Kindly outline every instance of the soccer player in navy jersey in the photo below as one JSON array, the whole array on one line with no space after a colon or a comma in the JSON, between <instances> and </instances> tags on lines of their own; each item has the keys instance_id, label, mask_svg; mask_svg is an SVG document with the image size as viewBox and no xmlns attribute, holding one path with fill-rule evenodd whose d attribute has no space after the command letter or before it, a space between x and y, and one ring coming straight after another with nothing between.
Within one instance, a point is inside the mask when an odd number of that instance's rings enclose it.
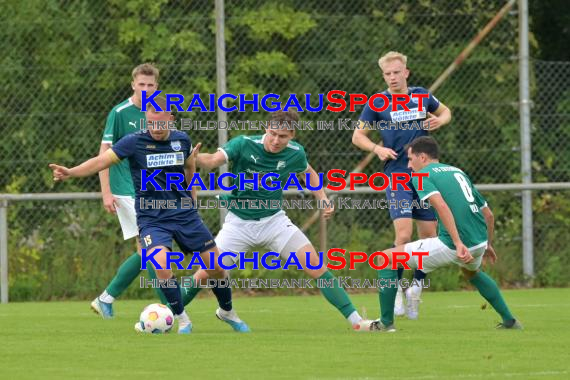
<instances>
[{"instance_id":1,"label":"soccer player in navy jersey","mask_svg":"<svg viewBox=\"0 0 570 380\"><path fill-rule=\"evenodd\" d=\"M388 89L382 92L390 101L390 105L382 112L375 111L367 104L364 108L360 117L360 128L354 131L352 142L362 150L374 152L384 164L384 172L390 179L393 172L411 174L411 170L407 167L408 157L404 147L418 137L427 136L429 131L437 130L451 121L451 111L425 88L408 86L407 81L409 74L407 67L407 57L397 52L389 52L380 58L378 62ZM405 190L399 186L397 190L386 190L390 214L395 230L394 246L398 246L411 242L413 231L413 220L415 220L419 238L423 239L436 236L437 219L431 209L423 206L410 180L407 184L410 190ZM417 319L422 287L418 281L406 291L406 309L404 309L402 289L399 289L395 310L396 315L406 315L411 319ZM392 102L396 94L406 94L411 98L407 105L409 111L405 111L402 105L398 104L396 110L392 110ZM367 128L367 123L380 131L381 143L375 143L367 136L371 129ZM422 109L419 108L418 99L412 94L427 94L427 98L422 99ZM414 279L422 280L426 274L417 269L414 273ZM384 102L380 97L374 100L374 107L383 108ZM403 269L399 269L398 275L401 279ZM411 206L418 203L420 207Z\"/></svg>"},{"instance_id":2,"label":"soccer player in navy jersey","mask_svg":"<svg viewBox=\"0 0 570 380\"><path fill-rule=\"evenodd\" d=\"M171 270L166 266L167 254L172 249L172 239L176 241L185 253L200 252L205 265L210 268L210 252L214 253L213 258L215 262L212 269L207 270L209 276L217 279L226 277L226 273L217 263L219 252L212 235L201 219L196 208L182 207L183 201L195 202L195 195L174 184L167 188L166 173L174 173L181 178L191 178L195 171L195 157L192 153L192 144L187 134L179 131L166 129L157 125L158 121L174 121L174 116L169 112L159 112L151 107L146 111L146 119L151 122L147 130L131 134L120 140L108 150L98 156L70 169L56 164L49 164L55 181L62 181L72 177L83 177L92 175L117 163L127 157L136 191L135 205L140 239L149 256L158 250L154 258L163 270L156 268L157 278L165 280L170 279L174 287L160 287L179 323L179 333L186 334L191 333L192 325L184 309L179 285L174 278ZM237 331L246 332L250 330L232 309L231 288L219 286L212 289L221 307L229 316L226 321ZM171 209L141 208L141 202L158 200L175 202L176 207ZM142 187L142 171L146 170L145 177L151 176L155 169L163 169L160 173L153 176L154 182L145 180ZM166 109L166 99L158 97L156 102L162 109Z\"/></svg>"}]
</instances>

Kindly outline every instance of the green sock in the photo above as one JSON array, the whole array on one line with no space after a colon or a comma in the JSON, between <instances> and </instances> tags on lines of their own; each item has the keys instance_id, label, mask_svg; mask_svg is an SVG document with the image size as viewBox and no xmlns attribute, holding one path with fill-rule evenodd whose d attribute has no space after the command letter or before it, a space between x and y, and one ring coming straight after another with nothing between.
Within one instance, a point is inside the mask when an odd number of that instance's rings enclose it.
<instances>
[{"instance_id":1,"label":"green sock","mask_svg":"<svg viewBox=\"0 0 570 380\"><path fill-rule=\"evenodd\" d=\"M332 275L328 270L317 279L317 285L320 289L323 295L327 300L330 303L338 309L342 314L346 318L356 310L345 290L340 286L337 278ZM327 283L333 285L332 287L327 285Z\"/></svg>"},{"instance_id":2,"label":"green sock","mask_svg":"<svg viewBox=\"0 0 570 380\"><path fill-rule=\"evenodd\" d=\"M195 286L195 280L193 277L191 280L191 285L188 287L181 287L182 297L184 307L185 306L189 304L196 296L196 295L203 289L198 286Z\"/></svg>"},{"instance_id":3,"label":"green sock","mask_svg":"<svg viewBox=\"0 0 570 380\"><path fill-rule=\"evenodd\" d=\"M504 300L499 288L494 280L485 273L480 270L470 281L478 290L481 295L485 298L502 318L504 322L511 322L514 318Z\"/></svg>"},{"instance_id":4,"label":"green sock","mask_svg":"<svg viewBox=\"0 0 570 380\"><path fill-rule=\"evenodd\" d=\"M135 253L128 257L119 267L115 276L109 284L106 289L107 293L115 298L119 297L138 276L141 270L141 258L139 254L135 252Z\"/></svg>"},{"instance_id":5,"label":"green sock","mask_svg":"<svg viewBox=\"0 0 570 380\"><path fill-rule=\"evenodd\" d=\"M154 290L156 294L159 298L162 304L168 306L168 302L164 294L159 287L154 287ZM151 265L147 265L148 274L150 279L155 280L157 279L156 272L153 266Z\"/></svg>"},{"instance_id":6,"label":"green sock","mask_svg":"<svg viewBox=\"0 0 570 380\"><path fill-rule=\"evenodd\" d=\"M380 281L379 284L385 287L379 287L379 299L381 311L381 321L386 327L394 323L394 310L395 300L398 288L397 279L398 281L398 270L384 269L378 271L378 279L380 280L384 279L384 281Z\"/></svg>"}]
</instances>

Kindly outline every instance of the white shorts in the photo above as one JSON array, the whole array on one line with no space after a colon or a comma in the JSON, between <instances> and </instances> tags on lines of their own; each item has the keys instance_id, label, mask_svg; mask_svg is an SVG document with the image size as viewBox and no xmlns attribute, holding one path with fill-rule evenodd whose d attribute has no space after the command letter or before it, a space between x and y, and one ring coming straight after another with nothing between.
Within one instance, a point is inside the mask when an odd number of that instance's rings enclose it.
<instances>
[{"instance_id":1,"label":"white shorts","mask_svg":"<svg viewBox=\"0 0 570 380\"><path fill-rule=\"evenodd\" d=\"M132 238L138 236L138 229L136 217L135 204L135 200L131 196L113 195L117 200L118 207L116 207L117 215L122 229L124 240L127 240Z\"/></svg>"},{"instance_id":2,"label":"white shorts","mask_svg":"<svg viewBox=\"0 0 570 380\"><path fill-rule=\"evenodd\" d=\"M484 242L474 247L468 248L474 260L467 264L463 263L457 256L455 251L446 246L438 237L432 238L423 239L406 244L404 250L410 255L414 252L429 252L429 255L423 257L423 269L421 269L425 274L450 264L455 264L471 271L476 271L481 265L483 256L487 246L487 242ZM414 256L408 262L409 266L418 270L418 257Z\"/></svg>"},{"instance_id":3,"label":"white shorts","mask_svg":"<svg viewBox=\"0 0 570 380\"><path fill-rule=\"evenodd\" d=\"M309 240L296 225L294 225L284 211L282 210L273 215L259 220L246 220L242 219L230 211L226 217L224 223L215 240L216 244L221 252L232 252L238 254L241 252L249 252L256 247L263 247L269 251L276 252L280 254L283 258L288 258L291 252L282 252L286 245L297 251L305 245L310 244ZM239 257L224 256L224 264L230 266L239 260ZM299 232L297 241L288 243L289 241L297 232Z\"/></svg>"}]
</instances>

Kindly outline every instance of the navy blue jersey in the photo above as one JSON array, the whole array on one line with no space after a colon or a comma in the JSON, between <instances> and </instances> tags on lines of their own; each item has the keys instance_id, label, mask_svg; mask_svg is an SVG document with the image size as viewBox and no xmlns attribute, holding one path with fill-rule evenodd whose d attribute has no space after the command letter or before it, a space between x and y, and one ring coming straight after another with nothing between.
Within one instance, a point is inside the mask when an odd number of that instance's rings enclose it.
<instances>
[{"instance_id":1,"label":"navy blue jersey","mask_svg":"<svg viewBox=\"0 0 570 380\"><path fill-rule=\"evenodd\" d=\"M427 89L420 87L408 87L408 94L411 100L407 104L409 111L405 111L402 105L398 104L398 111L392 111L392 94L388 91L381 92L389 99L390 103L386 110L379 112L373 111L367 103L360 116L360 120L369 122L371 126L375 121L383 142L383 146L394 150L398 156L396 160L386 160L384 168L385 174L389 175L395 172L409 173L411 171L407 168L408 160L407 153L404 148L408 144L419 137L428 135L428 131L421 128L420 122L427 118L427 112L434 112L439 106L439 102ZM422 101L422 110L418 109L418 99L410 97L413 94L429 94L429 97ZM381 109L384 105L384 101L380 98L374 99L374 106ZM390 126L387 122L396 122L400 123L401 127ZM415 127L411 127L415 120L416 124Z\"/></svg>"},{"instance_id":2,"label":"navy blue jersey","mask_svg":"<svg viewBox=\"0 0 570 380\"><path fill-rule=\"evenodd\" d=\"M184 179L184 165L186 160L192 152L192 144L187 134L180 131L171 130L167 139L162 141L153 139L148 131L142 131L125 136L116 143L111 148L119 159L128 158L136 196L135 208L139 227L149 222L168 223L186 220L193 214L197 214L196 208L188 207L191 201L186 201L186 207L182 208L181 198L191 198L191 192L185 190L186 184L184 180L180 183L183 190L179 190L173 183L168 189L166 185L166 173L175 173ZM140 207L141 201L158 200L174 200L176 205L175 209ZM147 190L142 190L143 170L146 170L146 178L152 177L157 184L162 190L157 190L151 181L144 181ZM161 168L161 172L153 177L153 172Z\"/></svg>"}]
</instances>

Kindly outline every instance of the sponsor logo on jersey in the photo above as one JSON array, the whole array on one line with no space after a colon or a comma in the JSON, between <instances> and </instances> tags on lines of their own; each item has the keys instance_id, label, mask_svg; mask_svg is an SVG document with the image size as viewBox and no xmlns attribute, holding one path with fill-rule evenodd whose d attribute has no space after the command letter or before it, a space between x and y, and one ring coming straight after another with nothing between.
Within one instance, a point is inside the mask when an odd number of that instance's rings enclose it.
<instances>
[{"instance_id":1,"label":"sponsor logo on jersey","mask_svg":"<svg viewBox=\"0 0 570 380\"><path fill-rule=\"evenodd\" d=\"M127 124L132 125L133 128L137 128L136 123L137 122L130 122Z\"/></svg>"},{"instance_id":2,"label":"sponsor logo on jersey","mask_svg":"<svg viewBox=\"0 0 570 380\"><path fill-rule=\"evenodd\" d=\"M146 149L156 149L156 146L154 145L146 145Z\"/></svg>"},{"instance_id":3,"label":"sponsor logo on jersey","mask_svg":"<svg viewBox=\"0 0 570 380\"><path fill-rule=\"evenodd\" d=\"M410 109L410 111L405 111L403 110L390 112L391 117L392 121L397 122L402 122L421 119L425 119L427 115L425 111L420 111L419 112L417 108L415 109Z\"/></svg>"},{"instance_id":4,"label":"sponsor logo on jersey","mask_svg":"<svg viewBox=\"0 0 570 380\"><path fill-rule=\"evenodd\" d=\"M177 152L180 151L181 147L181 145L180 141L176 140L177 141L171 141L171 148L175 151Z\"/></svg>"},{"instance_id":5,"label":"sponsor logo on jersey","mask_svg":"<svg viewBox=\"0 0 570 380\"><path fill-rule=\"evenodd\" d=\"M173 153L168 153L150 154L146 155L147 165L148 168L162 167L169 166L184 165L184 154L181 152L171 152Z\"/></svg>"},{"instance_id":6,"label":"sponsor logo on jersey","mask_svg":"<svg viewBox=\"0 0 570 380\"><path fill-rule=\"evenodd\" d=\"M286 166L286 161L278 161L276 168L276 170L278 170L282 168L285 168Z\"/></svg>"},{"instance_id":7,"label":"sponsor logo on jersey","mask_svg":"<svg viewBox=\"0 0 570 380\"><path fill-rule=\"evenodd\" d=\"M258 157L253 156L255 155L250 155L250 157L255 161L253 162L257 163L257 160L260 158Z\"/></svg>"}]
</instances>

